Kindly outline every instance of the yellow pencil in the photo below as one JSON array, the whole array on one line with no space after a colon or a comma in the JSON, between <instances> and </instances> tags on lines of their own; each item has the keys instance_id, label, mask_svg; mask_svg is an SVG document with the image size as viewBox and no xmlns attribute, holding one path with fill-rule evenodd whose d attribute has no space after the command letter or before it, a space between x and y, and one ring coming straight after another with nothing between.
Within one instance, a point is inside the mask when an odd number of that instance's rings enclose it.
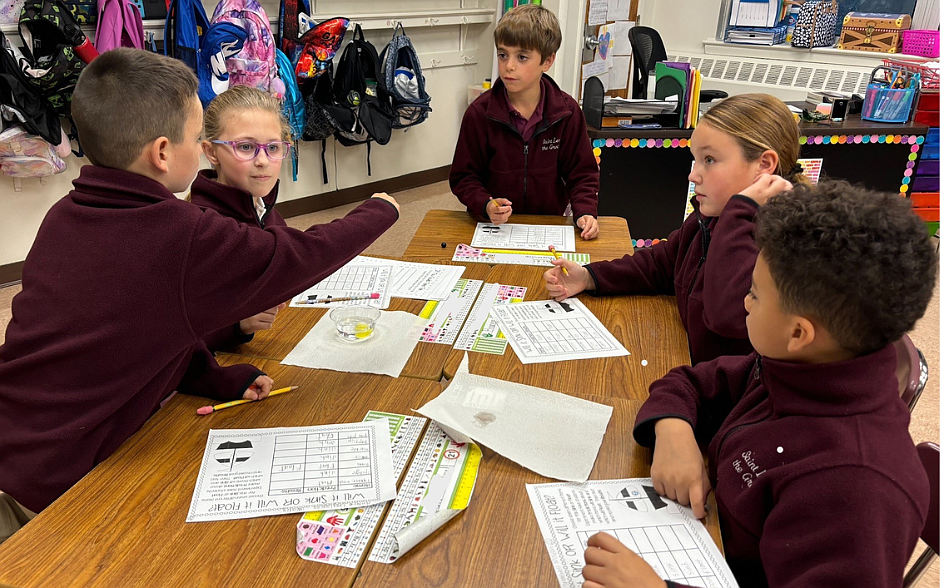
<instances>
[{"instance_id":1,"label":"yellow pencil","mask_svg":"<svg viewBox=\"0 0 940 588\"><path fill-rule=\"evenodd\" d=\"M562 258L562 257L556 250L554 245L550 245L549 250L553 255L556 260ZM562 267L562 272L563 270L564 275L568 276L570 274L569 273L566 268Z\"/></svg>"},{"instance_id":2,"label":"yellow pencil","mask_svg":"<svg viewBox=\"0 0 940 588\"><path fill-rule=\"evenodd\" d=\"M197 409L197 414L202 415L206 415L219 410L252 402L257 402L256 400L244 399L232 401L212 406L205 406ZM292 386L271 391L266 398L291 391L296 389L300 386Z\"/></svg>"}]
</instances>

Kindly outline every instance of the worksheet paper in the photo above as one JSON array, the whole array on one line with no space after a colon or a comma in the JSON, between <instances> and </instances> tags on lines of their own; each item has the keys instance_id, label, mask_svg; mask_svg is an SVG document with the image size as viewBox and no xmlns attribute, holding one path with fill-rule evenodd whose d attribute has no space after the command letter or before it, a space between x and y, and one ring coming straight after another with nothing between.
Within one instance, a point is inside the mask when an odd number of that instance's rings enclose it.
<instances>
[{"instance_id":1,"label":"worksheet paper","mask_svg":"<svg viewBox=\"0 0 940 588\"><path fill-rule=\"evenodd\" d=\"M724 559L702 523L694 518L690 509L657 495L649 477L617 480L594 480L581 484L552 483L546 484L527 484L526 488L561 588L581 588L583 580L584 553L589 538L600 530L614 536L650 564L661 578L700 588L738 588L737 584Z\"/></svg>"},{"instance_id":2,"label":"worksheet paper","mask_svg":"<svg viewBox=\"0 0 940 588\"><path fill-rule=\"evenodd\" d=\"M302 512L317 509L343 509L386 502L396 496L388 421L383 418L368 422L301 427L231 430L210 430L187 521L192 522L237 519Z\"/></svg>"},{"instance_id":3,"label":"worksheet paper","mask_svg":"<svg viewBox=\"0 0 940 588\"><path fill-rule=\"evenodd\" d=\"M371 306L382 309L389 308L392 266L384 263L380 265L347 264L315 285L296 296L290 302L290 307L309 308L330 308L342 305L354 305ZM374 293L380 294L379 298L331 303L325 301L333 298L346 297L367 297Z\"/></svg>"},{"instance_id":4,"label":"worksheet paper","mask_svg":"<svg viewBox=\"0 0 940 588\"><path fill-rule=\"evenodd\" d=\"M729 21L730 26L745 27L773 27L777 21L777 17L780 11L780 0L733 0L732 5L732 9Z\"/></svg>"},{"instance_id":5,"label":"worksheet paper","mask_svg":"<svg viewBox=\"0 0 940 588\"><path fill-rule=\"evenodd\" d=\"M533 225L508 223L497 225L486 223L478 223L471 243L472 247L485 247L536 250L547 251L551 245L559 251L575 251L575 240L574 227L570 225Z\"/></svg>"},{"instance_id":6,"label":"worksheet paper","mask_svg":"<svg viewBox=\"0 0 940 588\"><path fill-rule=\"evenodd\" d=\"M533 251L498 249L480 249L471 247L465 244L459 244L456 249L452 261L467 263L504 264L517 265L527 265L551 267L551 261L556 257L549 251ZM564 252L560 256L582 266L590 263L590 254L586 253Z\"/></svg>"},{"instance_id":7,"label":"worksheet paper","mask_svg":"<svg viewBox=\"0 0 940 588\"><path fill-rule=\"evenodd\" d=\"M612 407L549 390L469 373L466 353L456 373L442 394L415 411L432 419L456 443L474 441L539 474L560 480L584 482L591 473L612 412ZM559 434L566 430L573 434Z\"/></svg>"},{"instance_id":8,"label":"worksheet paper","mask_svg":"<svg viewBox=\"0 0 940 588\"><path fill-rule=\"evenodd\" d=\"M424 300L444 300L464 271L464 267L409 262L394 260L388 260L363 256L358 256L349 263L360 265L391 265L393 269L389 296L394 297Z\"/></svg>"},{"instance_id":9,"label":"worksheet paper","mask_svg":"<svg viewBox=\"0 0 940 588\"><path fill-rule=\"evenodd\" d=\"M296 551L300 557L307 560L350 568L357 567L382 516L386 502L363 507L335 510L306 512L298 522ZM364 422L386 418L390 428L391 449L395 480L399 478L420 438L428 419L418 416L369 411L365 417Z\"/></svg>"},{"instance_id":10,"label":"worksheet paper","mask_svg":"<svg viewBox=\"0 0 940 588\"><path fill-rule=\"evenodd\" d=\"M588 16L588 25L599 25L607 22L608 4L608 0L591 0Z\"/></svg>"},{"instance_id":11,"label":"worksheet paper","mask_svg":"<svg viewBox=\"0 0 940 588\"><path fill-rule=\"evenodd\" d=\"M496 320L489 315L493 305L516 303L523 301L526 291L526 287L505 285L496 283L485 283L454 345L455 349L502 355L505 351L508 341L502 333Z\"/></svg>"},{"instance_id":12,"label":"worksheet paper","mask_svg":"<svg viewBox=\"0 0 940 588\"><path fill-rule=\"evenodd\" d=\"M459 514L468 506L472 495L482 454L479 448L473 443L457 443L432 422L417 451L396 498L391 507L368 559L382 563L392 563Z\"/></svg>"},{"instance_id":13,"label":"worksheet paper","mask_svg":"<svg viewBox=\"0 0 940 588\"><path fill-rule=\"evenodd\" d=\"M576 297L561 302L550 300L524 302L508 305L494 306L491 313L498 321L502 330L519 359L524 364L631 355L624 347Z\"/></svg>"},{"instance_id":14,"label":"worksheet paper","mask_svg":"<svg viewBox=\"0 0 940 588\"><path fill-rule=\"evenodd\" d=\"M469 312L483 284L482 280L459 279L456 283L447 299L441 302L429 301L418 315L428 321L418 341L450 345L454 343Z\"/></svg>"}]
</instances>

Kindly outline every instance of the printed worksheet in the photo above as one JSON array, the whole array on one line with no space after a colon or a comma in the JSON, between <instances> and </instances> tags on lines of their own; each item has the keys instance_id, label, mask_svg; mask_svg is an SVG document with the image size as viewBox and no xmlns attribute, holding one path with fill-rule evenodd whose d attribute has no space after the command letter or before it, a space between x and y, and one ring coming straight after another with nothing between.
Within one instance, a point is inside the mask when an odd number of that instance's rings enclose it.
<instances>
[{"instance_id":1,"label":"printed worksheet","mask_svg":"<svg viewBox=\"0 0 940 588\"><path fill-rule=\"evenodd\" d=\"M737 584L724 559L702 523L693 517L691 510L657 494L649 477L617 480L594 480L581 484L561 483L527 484L526 488L561 588L580 588L583 581L581 573L588 539L597 532L603 531L614 536L649 563L661 578L701 588L738 588Z\"/></svg>"},{"instance_id":2,"label":"printed worksheet","mask_svg":"<svg viewBox=\"0 0 940 588\"><path fill-rule=\"evenodd\" d=\"M575 251L575 240L574 227L570 225L533 225L508 223L497 225L486 223L478 223L471 243L473 247L482 247L548 251L549 247L553 246L559 251Z\"/></svg>"},{"instance_id":3,"label":"printed worksheet","mask_svg":"<svg viewBox=\"0 0 940 588\"><path fill-rule=\"evenodd\" d=\"M186 522L238 519L319 510L351 508L384 502L396 497L388 419L380 418L369 422L302 427L210 431Z\"/></svg>"},{"instance_id":4,"label":"printed worksheet","mask_svg":"<svg viewBox=\"0 0 940 588\"><path fill-rule=\"evenodd\" d=\"M550 251L526 251L520 250L475 248L464 244L459 244L456 249L452 260L457 262L468 263L527 265L550 267L554 256ZM559 252L560 256L583 266L590 263L590 254L586 253L564 252Z\"/></svg>"},{"instance_id":5,"label":"printed worksheet","mask_svg":"<svg viewBox=\"0 0 940 588\"><path fill-rule=\"evenodd\" d=\"M457 443L432 422L429 426L407 473L398 496L393 503L369 556L370 561L392 563L465 509L469 505L483 452L474 443Z\"/></svg>"},{"instance_id":6,"label":"printed worksheet","mask_svg":"<svg viewBox=\"0 0 940 588\"><path fill-rule=\"evenodd\" d=\"M454 345L455 349L502 355L505 351L508 341L499 328L498 322L490 316L490 311L494 305L523 302L527 288L519 286L513 286L495 283L485 283Z\"/></svg>"},{"instance_id":7,"label":"printed worksheet","mask_svg":"<svg viewBox=\"0 0 940 588\"><path fill-rule=\"evenodd\" d=\"M448 297L443 301L429 301L418 315L429 320L421 335L419 341L452 345L455 341L466 318L483 284L482 280L459 279L454 286Z\"/></svg>"},{"instance_id":8,"label":"printed worksheet","mask_svg":"<svg viewBox=\"0 0 940 588\"><path fill-rule=\"evenodd\" d=\"M578 299L570 298L561 302L550 300L524 302L493 307L491 313L498 321L502 330L522 364L630 355L628 351Z\"/></svg>"},{"instance_id":9,"label":"printed worksheet","mask_svg":"<svg viewBox=\"0 0 940 588\"><path fill-rule=\"evenodd\" d=\"M364 507L338 510L306 512L298 522L296 551L300 557L307 560L350 568L357 567L382 516L386 502ZM364 420L366 422L383 418L389 420L391 448L395 479L399 478L415 447L428 420L423 417L373 411L369 411Z\"/></svg>"},{"instance_id":10,"label":"printed worksheet","mask_svg":"<svg viewBox=\"0 0 940 588\"><path fill-rule=\"evenodd\" d=\"M393 269L390 291L390 296L394 297L425 300L445 300L465 270L464 266L452 266L409 262L394 260L388 260L363 256L358 256L349 263L360 265L391 265Z\"/></svg>"},{"instance_id":11,"label":"printed worksheet","mask_svg":"<svg viewBox=\"0 0 940 588\"><path fill-rule=\"evenodd\" d=\"M384 263L380 265L347 264L315 285L296 296L290 302L290 307L311 308L331 308L341 305L363 305L383 309L388 308L390 297L390 290L393 267ZM336 299L335 303L330 301Z\"/></svg>"}]
</instances>

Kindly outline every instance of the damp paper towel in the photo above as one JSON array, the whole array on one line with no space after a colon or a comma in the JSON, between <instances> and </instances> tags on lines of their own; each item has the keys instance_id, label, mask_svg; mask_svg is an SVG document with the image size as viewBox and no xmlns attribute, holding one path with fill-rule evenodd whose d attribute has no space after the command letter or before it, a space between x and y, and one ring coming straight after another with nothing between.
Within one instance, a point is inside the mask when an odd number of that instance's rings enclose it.
<instances>
[{"instance_id":1,"label":"damp paper towel","mask_svg":"<svg viewBox=\"0 0 940 588\"><path fill-rule=\"evenodd\" d=\"M611 407L548 390L469 373L466 354L458 371L443 393L416 411L434 420L446 433L460 443L471 439L541 475L565 481L584 482L591 472L612 412Z\"/></svg>"},{"instance_id":2,"label":"damp paper towel","mask_svg":"<svg viewBox=\"0 0 940 588\"><path fill-rule=\"evenodd\" d=\"M402 311L381 311L381 316L377 321L372 336L364 340L351 342L341 339L328 313L323 316L284 359L281 364L346 372L383 374L398 378L417 344L427 320L418 316Z\"/></svg>"}]
</instances>

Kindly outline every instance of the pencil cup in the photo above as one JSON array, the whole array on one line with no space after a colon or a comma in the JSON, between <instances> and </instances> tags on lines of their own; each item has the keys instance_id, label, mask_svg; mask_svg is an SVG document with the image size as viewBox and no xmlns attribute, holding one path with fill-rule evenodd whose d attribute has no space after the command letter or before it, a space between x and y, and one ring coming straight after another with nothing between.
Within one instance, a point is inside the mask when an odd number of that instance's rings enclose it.
<instances>
[{"instance_id":1,"label":"pencil cup","mask_svg":"<svg viewBox=\"0 0 940 588\"><path fill-rule=\"evenodd\" d=\"M903 123L908 120L916 92L916 88L893 89L875 84L870 84L867 89L862 111L861 118L870 121L894 123Z\"/></svg>"},{"instance_id":2,"label":"pencil cup","mask_svg":"<svg viewBox=\"0 0 940 588\"><path fill-rule=\"evenodd\" d=\"M344 306L332 310L329 314L335 325L340 337L345 341L356 342L365 340L371 337L374 332L376 322L381 315L381 311L375 308L367 306Z\"/></svg>"}]
</instances>

